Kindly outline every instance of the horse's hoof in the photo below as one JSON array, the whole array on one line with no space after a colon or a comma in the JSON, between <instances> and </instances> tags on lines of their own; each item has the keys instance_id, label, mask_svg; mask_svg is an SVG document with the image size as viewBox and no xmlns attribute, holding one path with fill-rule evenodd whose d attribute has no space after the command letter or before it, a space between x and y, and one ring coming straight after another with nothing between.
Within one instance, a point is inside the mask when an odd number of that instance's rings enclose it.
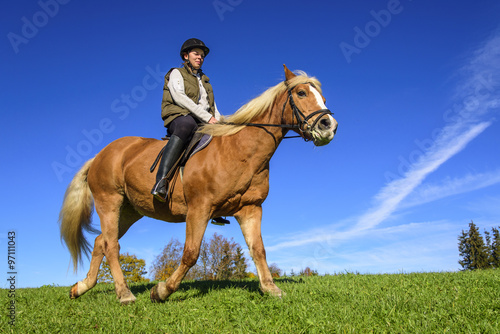
<instances>
[{"instance_id":1,"label":"horse's hoof","mask_svg":"<svg viewBox=\"0 0 500 334\"><path fill-rule=\"evenodd\" d=\"M136 297L130 292L128 292L125 296L121 297L120 300L121 305L127 305L135 303L136 299Z\"/></svg>"},{"instance_id":2,"label":"horse's hoof","mask_svg":"<svg viewBox=\"0 0 500 334\"><path fill-rule=\"evenodd\" d=\"M281 298L282 298L287 295L286 294L284 291L277 289L279 290L273 290L269 292L269 295L274 297Z\"/></svg>"},{"instance_id":3,"label":"horse's hoof","mask_svg":"<svg viewBox=\"0 0 500 334\"><path fill-rule=\"evenodd\" d=\"M264 289L262 286L261 289L262 293L266 294L273 297L281 298L285 296L286 294L286 293L273 284L273 286Z\"/></svg>"},{"instance_id":4,"label":"horse's hoof","mask_svg":"<svg viewBox=\"0 0 500 334\"><path fill-rule=\"evenodd\" d=\"M74 284L71 288L69 292L69 295L70 299L75 299L79 297L78 292L78 283Z\"/></svg>"},{"instance_id":5,"label":"horse's hoof","mask_svg":"<svg viewBox=\"0 0 500 334\"><path fill-rule=\"evenodd\" d=\"M158 291L158 285L155 285L151 290L150 295L150 299L152 303L164 303L165 301L160 298Z\"/></svg>"}]
</instances>

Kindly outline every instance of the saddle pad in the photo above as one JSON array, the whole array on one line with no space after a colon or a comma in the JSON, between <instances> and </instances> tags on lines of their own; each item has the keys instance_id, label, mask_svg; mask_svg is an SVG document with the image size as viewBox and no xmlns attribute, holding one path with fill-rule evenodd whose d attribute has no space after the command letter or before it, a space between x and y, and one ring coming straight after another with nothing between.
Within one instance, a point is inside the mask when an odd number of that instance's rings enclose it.
<instances>
[{"instance_id":1,"label":"saddle pad","mask_svg":"<svg viewBox=\"0 0 500 334\"><path fill-rule=\"evenodd\" d=\"M190 158L195 154L202 150L211 142L212 136L207 134L203 134L200 139L199 136L195 135L184 155L179 165L179 171L181 182L183 182L183 178L184 166L189 158Z\"/></svg>"},{"instance_id":2,"label":"saddle pad","mask_svg":"<svg viewBox=\"0 0 500 334\"><path fill-rule=\"evenodd\" d=\"M211 142L212 138L212 136L207 134L203 134L202 138L200 139L193 149L192 149L187 158L188 159L194 155L195 154L202 150Z\"/></svg>"}]
</instances>

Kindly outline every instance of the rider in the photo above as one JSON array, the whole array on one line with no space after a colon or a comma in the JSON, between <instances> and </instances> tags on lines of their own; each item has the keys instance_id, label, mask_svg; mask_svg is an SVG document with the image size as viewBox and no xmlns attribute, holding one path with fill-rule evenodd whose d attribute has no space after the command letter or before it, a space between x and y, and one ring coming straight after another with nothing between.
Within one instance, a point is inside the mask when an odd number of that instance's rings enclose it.
<instances>
[{"instance_id":1,"label":"rider","mask_svg":"<svg viewBox=\"0 0 500 334\"><path fill-rule=\"evenodd\" d=\"M167 134L170 138L165 147L158 169L156 177L156 183L151 192L159 201L165 202L168 194L168 182L172 175L167 178L169 172L182 153L200 124L207 123L215 123L222 118L215 104L213 90L208 77L202 72L201 67L210 50L200 39L192 38L184 42L180 51L180 55L184 62L182 68L173 68L165 75L165 84L163 89L162 112L162 118L167 129Z\"/></svg>"}]
</instances>

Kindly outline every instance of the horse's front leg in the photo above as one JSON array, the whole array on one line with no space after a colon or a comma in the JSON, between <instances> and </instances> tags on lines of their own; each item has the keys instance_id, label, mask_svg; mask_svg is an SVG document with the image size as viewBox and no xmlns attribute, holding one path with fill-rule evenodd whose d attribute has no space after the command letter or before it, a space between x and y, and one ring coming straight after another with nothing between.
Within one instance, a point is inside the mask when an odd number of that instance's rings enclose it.
<instances>
[{"instance_id":1,"label":"horse's front leg","mask_svg":"<svg viewBox=\"0 0 500 334\"><path fill-rule=\"evenodd\" d=\"M265 293L280 297L285 294L275 285L266 260L266 254L261 234L261 228L262 210L261 206L247 206L238 212L234 217L238 220L252 258L257 269L261 290Z\"/></svg>"},{"instance_id":2,"label":"horse's front leg","mask_svg":"<svg viewBox=\"0 0 500 334\"><path fill-rule=\"evenodd\" d=\"M204 214L199 211L193 212L189 211L186 218L186 237L181 264L165 282L161 282L157 285L153 287L150 293L150 298L152 302L163 302L174 292L178 289L182 280L185 276L190 268L196 264L199 254L201 245L206 228L207 227L209 214Z\"/></svg>"}]
</instances>

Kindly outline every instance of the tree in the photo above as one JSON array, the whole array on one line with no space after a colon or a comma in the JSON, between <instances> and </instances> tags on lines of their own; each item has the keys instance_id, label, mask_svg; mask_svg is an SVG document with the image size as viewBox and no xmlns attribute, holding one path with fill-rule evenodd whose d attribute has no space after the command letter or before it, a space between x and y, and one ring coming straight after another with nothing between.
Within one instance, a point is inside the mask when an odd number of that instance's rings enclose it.
<instances>
[{"instance_id":1,"label":"tree","mask_svg":"<svg viewBox=\"0 0 500 334\"><path fill-rule=\"evenodd\" d=\"M213 280L224 280L231 279L235 270L234 262L237 244L231 238L231 241L228 240L221 235L214 233L209 243L209 269Z\"/></svg>"},{"instance_id":2,"label":"tree","mask_svg":"<svg viewBox=\"0 0 500 334\"><path fill-rule=\"evenodd\" d=\"M299 276L317 276L318 274L317 270L311 270L311 268L310 267L306 267L305 269L300 271Z\"/></svg>"},{"instance_id":3,"label":"tree","mask_svg":"<svg viewBox=\"0 0 500 334\"><path fill-rule=\"evenodd\" d=\"M136 282L145 282L150 281L146 278L142 276L147 273L145 270L145 260L136 258L136 255L127 253L119 255L119 260L121 268L127 283ZM112 283L113 281L110 268L107 259L102 262L100 270L98 274L98 283Z\"/></svg>"},{"instance_id":4,"label":"tree","mask_svg":"<svg viewBox=\"0 0 500 334\"><path fill-rule=\"evenodd\" d=\"M155 259L150 270L152 272L154 280L165 280L170 277L180 264L183 249L183 245L176 239L172 238L159 255Z\"/></svg>"},{"instance_id":5,"label":"tree","mask_svg":"<svg viewBox=\"0 0 500 334\"><path fill-rule=\"evenodd\" d=\"M271 263L273 264L269 265L269 269L273 278L277 278L281 276L281 274L282 270L280 269L276 263ZM293 269L292 272L293 274Z\"/></svg>"},{"instance_id":6,"label":"tree","mask_svg":"<svg viewBox=\"0 0 500 334\"><path fill-rule=\"evenodd\" d=\"M459 237L459 251L462 259L458 261L463 270L485 269L490 267L489 254L488 249L484 242L483 238L480 233L475 224L471 221L468 232L462 230L462 234Z\"/></svg>"},{"instance_id":7,"label":"tree","mask_svg":"<svg viewBox=\"0 0 500 334\"><path fill-rule=\"evenodd\" d=\"M234 256L234 272L233 277L236 279L242 279L246 277L247 277L247 269L248 267L247 260L244 255L243 252L242 248L238 245L236 248L236 252Z\"/></svg>"},{"instance_id":8,"label":"tree","mask_svg":"<svg viewBox=\"0 0 500 334\"><path fill-rule=\"evenodd\" d=\"M492 233L493 237L492 241L488 232L487 237L487 243L489 250L490 254L489 261L491 266L495 268L500 268L500 236L499 229L497 228L492 228Z\"/></svg>"},{"instance_id":9,"label":"tree","mask_svg":"<svg viewBox=\"0 0 500 334\"><path fill-rule=\"evenodd\" d=\"M211 279L211 274L209 270L209 259L210 257L208 244L206 242L204 238L201 245L199 257L196 265L191 268L188 272L185 277L186 280L202 280Z\"/></svg>"},{"instance_id":10,"label":"tree","mask_svg":"<svg viewBox=\"0 0 500 334\"><path fill-rule=\"evenodd\" d=\"M239 244L222 236L215 233L207 243L204 238L201 245L197 264L190 269L186 275L185 279L190 280L215 280L238 279L246 277L247 261ZM182 256L183 245L176 239L172 239L165 247L155 260L150 270L155 280L164 280L171 276L180 264Z\"/></svg>"}]
</instances>

